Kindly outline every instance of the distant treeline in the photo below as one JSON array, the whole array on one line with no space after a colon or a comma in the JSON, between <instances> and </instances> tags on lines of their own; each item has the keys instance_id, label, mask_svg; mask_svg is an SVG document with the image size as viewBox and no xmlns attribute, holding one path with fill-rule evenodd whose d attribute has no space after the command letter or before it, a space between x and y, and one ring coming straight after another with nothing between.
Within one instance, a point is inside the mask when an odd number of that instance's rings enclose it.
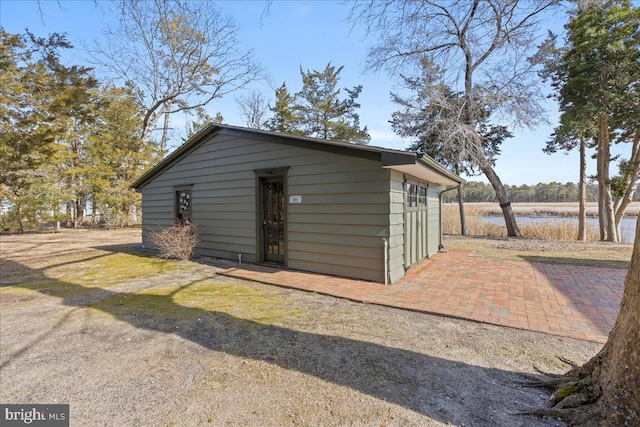
<instances>
[{"instance_id":1,"label":"distant treeline","mask_svg":"<svg viewBox=\"0 0 640 427\"><path fill-rule=\"evenodd\" d=\"M539 202L543 203L572 202L578 202L578 188L577 184L570 182L564 184L556 182L549 183L539 183L535 185L505 186L510 198L511 202ZM495 192L489 183L469 181L462 185L464 200L468 202L497 202ZM597 202L597 184L587 184L587 202ZM454 191L443 194L443 202L457 202L457 192ZM640 195L637 191L634 197L634 201L640 201Z\"/></svg>"}]
</instances>

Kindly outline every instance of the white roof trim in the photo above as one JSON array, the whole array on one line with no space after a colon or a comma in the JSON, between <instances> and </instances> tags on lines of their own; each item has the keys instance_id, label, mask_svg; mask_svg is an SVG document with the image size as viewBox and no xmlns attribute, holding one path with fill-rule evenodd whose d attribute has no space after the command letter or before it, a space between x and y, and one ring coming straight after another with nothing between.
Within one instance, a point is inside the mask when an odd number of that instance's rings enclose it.
<instances>
[{"instance_id":1,"label":"white roof trim","mask_svg":"<svg viewBox=\"0 0 640 427\"><path fill-rule=\"evenodd\" d=\"M457 186L461 183L441 174L434 170L420 164L414 164L398 165L388 166L384 166L385 168L398 171L415 177L421 180L442 185L453 185Z\"/></svg>"}]
</instances>

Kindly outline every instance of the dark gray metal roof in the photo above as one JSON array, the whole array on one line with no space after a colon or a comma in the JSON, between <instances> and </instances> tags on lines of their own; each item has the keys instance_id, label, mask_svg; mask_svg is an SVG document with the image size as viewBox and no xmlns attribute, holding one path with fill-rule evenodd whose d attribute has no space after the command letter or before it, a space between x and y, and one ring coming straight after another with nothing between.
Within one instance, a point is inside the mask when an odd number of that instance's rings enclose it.
<instances>
[{"instance_id":1,"label":"dark gray metal roof","mask_svg":"<svg viewBox=\"0 0 640 427\"><path fill-rule=\"evenodd\" d=\"M463 179L449 171L429 156L413 152L389 149L367 145L361 145L285 134L222 124L209 123L191 138L135 181L130 187L138 190L168 167L194 150L211 135L218 134L231 135L251 139L256 139L280 144L296 146L310 149L375 160L379 160L382 167L394 169L434 182L445 185L458 185L464 182Z\"/></svg>"}]
</instances>

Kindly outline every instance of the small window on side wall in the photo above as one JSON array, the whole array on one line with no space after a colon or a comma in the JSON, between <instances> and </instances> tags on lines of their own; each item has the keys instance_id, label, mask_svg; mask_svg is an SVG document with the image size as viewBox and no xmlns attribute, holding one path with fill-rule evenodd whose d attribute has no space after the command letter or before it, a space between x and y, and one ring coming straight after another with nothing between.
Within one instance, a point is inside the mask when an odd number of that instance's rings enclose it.
<instances>
[{"instance_id":1,"label":"small window on side wall","mask_svg":"<svg viewBox=\"0 0 640 427\"><path fill-rule=\"evenodd\" d=\"M427 204L428 188L427 184L420 183L419 186L418 201L418 205L421 206L426 206Z\"/></svg>"},{"instance_id":2,"label":"small window on side wall","mask_svg":"<svg viewBox=\"0 0 640 427\"><path fill-rule=\"evenodd\" d=\"M407 194L407 207L418 207L418 183L414 181L405 181L406 188Z\"/></svg>"},{"instance_id":3,"label":"small window on side wall","mask_svg":"<svg viewBox=\"0 0 640 427\"><path fill-rule=\"evenodd\" d=\"M191 209L192 204L191 189L183 189L175 192L176 214L176 222L184 224L190 224L192 218L191 214L192 210Z\"/></svg>"}]
</instances>

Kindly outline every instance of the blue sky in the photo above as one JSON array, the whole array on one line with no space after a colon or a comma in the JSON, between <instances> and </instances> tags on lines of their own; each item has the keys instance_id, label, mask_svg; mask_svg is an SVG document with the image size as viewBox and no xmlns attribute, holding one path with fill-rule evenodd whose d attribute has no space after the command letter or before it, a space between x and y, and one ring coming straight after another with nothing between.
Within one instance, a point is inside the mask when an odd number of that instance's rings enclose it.
<instances>
[{"instance_id":1,"label":"blue sky","mask_svg":"<svg viewBox=\"0 0 640 427\"><path fill-rule=\"evenodd\" d=\"M394 134L388 122L395 108L388 95L394 88L395 80L384 74L366 73L363 66L367 48L374 40L365 39L361 30L352 28L345 20L348 12L347 6L327 1L273 1L269 15L261 20L265 3L261 1L228 1L218 3L238 24L240 35L247 47L253 49L256 58L268 72L270 82L259 82L254 85L271 103L274 89L285 80L292 93L301 89L299 69L323 69L328 62L344 68L341 74L340 86L350 88L362 83L363 90L359 100L361 125L367 125L372 138L370 144L395 149L405 149L409 143ZM42 1L38 4L35 0L0 0L0 24L8 32L19 33L28 27L35 35L43 36L52 32L64 32L77 48L82 42L100 38L103 25L111 18L104 3L89 1ZM551 124L534 130L516 131L515 137L505 142L495 169L505 184L516 185L555 181L564 182L571 181L576 182L578 178L578 158L576 153L547 155L541 152L557 118L557 107L549 100L548 109ZM208 108L210 114L220 111L228 124L243 125L235 99L240 93L213 101ZM67 56L68 61L83 62L83 53L79 48ZM562 21L556 19L545 24L555 32L561 32ZM182 142L178 133L173 135L173 147ZM588 174L595 174L595 163L590 161ZM174 128L181 128L179 119L171 124ZM467 179L486 181L482 176Z\"/></svg>"}]
</instances>

